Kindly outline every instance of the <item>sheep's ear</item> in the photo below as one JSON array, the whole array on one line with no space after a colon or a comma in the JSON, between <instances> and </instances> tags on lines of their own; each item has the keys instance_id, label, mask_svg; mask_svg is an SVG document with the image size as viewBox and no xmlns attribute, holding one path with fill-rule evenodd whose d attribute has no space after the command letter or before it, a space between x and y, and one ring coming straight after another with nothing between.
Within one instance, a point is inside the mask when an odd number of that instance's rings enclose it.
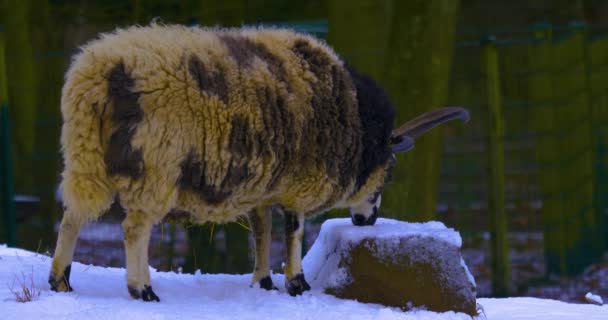
<instances>
[{"instance_id":1,"label":"sheep's ear","mask_svg":"<svg viewBox=\"0 0 608 320\"><path fill-rule=\"evenodd\" d=\"M466 109L459 107L444 107L427 112L409 121L392 132L391 141L393 153L406 152L413 148L415 138L423 134L433 128L443 123L456 119L460 119L464 122L468 122L469 118L469 113Z\"/></svg>"},{"instance_id":2,"label":"sheep's ear","mask_svg":"<svg viewBox=\"0 0 608 320\"><path fill-rule=\"evenodd\" d=\"M391 145L393 153L400 153L407 152L414 148L414 139L410 137L406 136L399 136L395 137L391 137Z\"/></svg>"}]
</instances>

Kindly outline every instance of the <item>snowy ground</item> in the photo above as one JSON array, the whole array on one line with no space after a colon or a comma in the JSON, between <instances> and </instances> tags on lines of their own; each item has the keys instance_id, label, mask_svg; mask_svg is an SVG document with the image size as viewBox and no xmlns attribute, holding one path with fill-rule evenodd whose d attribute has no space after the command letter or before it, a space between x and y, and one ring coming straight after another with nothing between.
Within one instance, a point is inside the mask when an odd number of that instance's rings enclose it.
<instances>
[{"instance_id":1,"label":"snowy ground","mask_svg":"<svg viewBox=\"0 0 608 320\"><path fill-rule=\"evenodd\" d=\"M0 319L118 319L122 320L189 319L318 319L471 319L464 314L446 313L440 314L424 311L402 312L398 309L346 300L341 300L314 290L299 297L290 297L284 290L269 292L249 287L250 275L193 275L159 272L152 272L152 285L161 299L161 303L146 303L131 299L126 290L124 269L97 267L74 263L72 269L72 284L75 290L71 293L52 293L46 281L50 264L50 257L22 250L0 246ZM513 298L509 299L478 299L488 320L532 319L536 320L561 319L608 320L608 306L581 305L531 298ZM16 289L18 285L14 279L21 279L23 274L28 281L31 276L35 286L41 289L41 295L32 302L22 303L16 302L10 288ZM273 280L278 284L283 282L282 275L274 275Z\"/></svg>"}]
</instances>

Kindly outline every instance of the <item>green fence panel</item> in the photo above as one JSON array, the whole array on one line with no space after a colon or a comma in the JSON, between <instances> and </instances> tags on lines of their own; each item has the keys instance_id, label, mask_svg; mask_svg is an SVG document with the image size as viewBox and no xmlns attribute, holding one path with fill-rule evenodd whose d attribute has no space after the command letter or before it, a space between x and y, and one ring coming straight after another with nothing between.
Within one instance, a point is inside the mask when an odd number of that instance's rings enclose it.
<instances>
[{"instance_id":1,"label":"green fence panel","mask_svg":"<svg viewBox=\"0 0 608 320\"><path fill-rule=\"evenodd\" d=\"M550 105L553 100L553 87L551 83L551 74L553 69L551 39L553 30L547 25L541 25L534 35L538 43L530 45L528 50L529 74L527 80L529 91L529 102L532 107L533 131L538 132L552 132L557 125L555 111ZM541 219L543 226L544 236L545 256L548 272L559 272L565 264L562 236L563 236L562 209L561 199L556 197L542 199ZM559 170L554 164L558 155L558 146L559 142L556 136L549 134L537 136L536 141L536 155L538 164L544 168L538 172L538 181L542 195L557 194L560 177Z\"/></svg>"},{"instance_id":2,"label":"green fence panel","mask_svg":"<svg viewBox=\"0 0 608 320\"><path fill-rule=\"evenodd\" d=\"M598 224L593 205L594 199L594 164L595 160L592 127L593 123L590 104L585 51L586 41L586 34L584 26L573 25L571 33L562 38L554 38L553 45L553 56L557 67L553 76L554 99L560 103L555 107L558 126L554 136L559 136L557 150L560 161L560 198L562 198L564 221L563 236L566 264L561 271L562 274L574 274L582 271L584 267L596 260L601 251L596 240L598 233ZM571 124L580 124L573 128Z\"/></svg>"},{"instance_id":3,"label":"green fence panel","mask_svg":"<svg viewBox=\"0 0 608 320\"><path fill-rule=\"evenodd\" d=\"M594 142L597 148L595 155L596 160L595 165L596 172L595 187L595 208L600 228L604 227L600 234L603 238L604 246L608 248L608 217L605 216L608 209L608 157L606 153L608 150L608 48L608 37L603 37L598 37L588 42L587 49L587 64L588 84L590 92L591 111L593 116L594 126Z\"/></svg>"},{"instance_id":4,"label":"green fence panel","mask_svg":"<svg viewBox=\"0 0 608 320\"><path fill-rule=\"evenodd\" d=\"M507 218L505 210L505 182L504 159L504 128L502 110L502 99L499 68L498 52L493 38L488 38L483 45L483 58L481 62L483 66L485 95L487 99L488 121L487 148L488 190L488 215L490 223L489 227L491 232L492 280L492 290L494 296L508 296L510 291L509 253L507 235Z\"/></svg>"},{"instance_id":5,"label":"green fence panel","mask_svg":"<svg viewBox=\"0 0 608 320\"><path fill-rule=\"evenodd\" d=\"M535 146L529 138L520 139L530 135L531 119L529 107L519 108L518 104L528 99L528 89L525 79L529 70L527 50L529 43L518 44L499 47L500 58L501 88L502 94L505 137L504 145L505 149L505 194L510 226L517 229L528 229L537 220L537 213L531 205L536 189L536 183L533 168L535 162L534 153Z\"/></svg>"},{"instance_id":6,"label":"green fence panel","mask_svg":"<svg viewBox=\"0 0 608 320\"><path fill-rule=\"evenodd\" d=\"M486 119L486 109L480 107L482 103L481 73L480 54L479 48L467 46L454 51L454 61L451 72L448 98L449 104L466 107L470 111L471 121L465 126L445 126L444 133L441 174L439 188L439 202L446 207L441 218L449 224L453 224L460 232L467 236L480 231L479 225L485 225L486 216L480 213L478 209L471 206L472 202L481 202L485 197L485 160L480 153L485 147L482 141L476 138L483 135L486 130L484 123L481 119Z\"/></svg>"},{"instance_id":7,"label":"green fence panel","mask_svg":"<svg viewBox=\"0 0 608 320\"><path fill-rule=\"evenodd\" d=\"M4 32L0 28L0 130L0 152L1 156L0 163L0 179L2 194L0 200L2 208L5 230L6 241L9 246L15 246L17 241L16 236L16 221L14 200L13 187L12 150L11 146L10 123L8 104L7 75L6 73Z\"/></svg>"}]
</instances>

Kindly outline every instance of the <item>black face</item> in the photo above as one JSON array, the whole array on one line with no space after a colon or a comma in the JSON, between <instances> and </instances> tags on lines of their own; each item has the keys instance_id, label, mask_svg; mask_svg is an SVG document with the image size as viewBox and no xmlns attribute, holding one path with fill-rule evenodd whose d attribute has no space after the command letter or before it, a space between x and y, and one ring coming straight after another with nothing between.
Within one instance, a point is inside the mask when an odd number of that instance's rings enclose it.
<instances>
[{"instance_id":1,"label":"black face","mask_svg":"<svg viewBox=\"0 0 608 320\"><path fill-rule=\"evenodd\" d=\"M393 107L387 95L384 91L374 80L369 77L359 73L348 65L345 65L352 79L356 89L359 117L361 122L363 150L358 173L356 190L359 190L367 181L372 172L383 166L392 155L392 149L390 143L390 139L393 128L393 124L395 112Z\"/></svg>"}]
</instances>

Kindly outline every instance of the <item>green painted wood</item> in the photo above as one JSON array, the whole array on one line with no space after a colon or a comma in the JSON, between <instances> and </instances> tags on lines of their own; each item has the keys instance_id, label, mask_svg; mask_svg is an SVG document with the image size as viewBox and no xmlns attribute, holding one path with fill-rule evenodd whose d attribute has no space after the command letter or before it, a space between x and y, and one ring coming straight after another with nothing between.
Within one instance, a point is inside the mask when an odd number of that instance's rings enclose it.
<instances>
[{"instance_id":1,"label":"green painted wood","mask_svg":"<svg viewBox=\"0 0 608 320\"><path fill-rule=\"evenodd\" d=\"M11 113L13 132L13 139L15 156L14 160L15 172L15 187L19 192L32 193L34 188L33 179L33 168L31 160L33 156L35 145L35 131L37 100L37 76L33 57L32 40L30 30L31 25L28 17L31 1L21 0L5 0L0 3L0 17L5 23L5 53L7 73L10 77L8 84L9 101L11 106Z\"/></svg>"},{"instance_id":2,"label":"green painted wood","mask_svg":"<svg viewBox=\"0 0 608 320\"><path fill-rule=\"evenodd\" d=\"M603 229L604 247L608 247L608 218L603 214L608 208L608 102L608 40L605 36L588 42L587 47L587 65L588 83L590 90L590 100L594 123L594 134L596 150L595 155L596 160L595 165L596 174L595 187L595 208L599 223Z\"/></svg>"},{"instance_id":3,"label":"green painted wood","mask_svg":"<svg viewBox=\"0 0 608 320\"><path fill-rule=\"evenodd\" d=\"M531 105L534 131L538 133L536 141L536 156L539 169L538 178L542 196L541 220L543 225L545 258L548 273L556 273L565 268L565 252L563 246L563 212L562 199L558 196L560 175L559 169L557 165L559 156L558 148L559 142L555 134L557 125L556 120L556 108L552 107L554 89L552 85L553 62L551 41L552 37L552 30L549 24L539 24L535 33L536 43L531 45L528 50L530 74L527 81L529 89L529 101Z\"/></svg>"},{"instance_id":4,"label":"green painted wood","mask_svg":"<svg viewBox=\"0 0 608 320\"><path fill-rule=\"evenodd\" d=\"M591 68L590 54L588 45L589 41L589 29L587 24L583 21L576 21L570 24L574 31L576 40L578 45L583 67L581 76L585 89L583 99L589 119L584 130L582 139L585 139L584 135L587 134L590 144L591 150L586 160L590 162L584 164L584 168L588 170L592 177L586 190L585 196L588 203L580 205L591 208L584 215L584 219L582 229L583 234L582 242L577 246L585 251L576 248L576 252L583 255L583 265L574 267L577 273L582 271L590 264L596 262L601 261L604 251L608 247L606 244L606 235L604 227L606 222L604 210L598 206L598 195L605 190L601 190L603 182L597 181L603 169L598 167L598 157L603 150L598 146L601 142L602 136L598 134L596 128L601 121L601 117L608 113L604 110L598 110L594 103L593 86L591 76Z\"/></svg>"},{"instance_id":5,"label":"green painted wood","mask_svg":"<svg viewBox=\"0 0 608 320\"><path fill-rule=\"evenodd\" d=\"M434 108L444 106L446 102L454 41L454 34L460 6L459 1L447 0L417 0L413 1L395 1L389 37L389 49L384 70L385 86L397 110L397 125ZM436 219L437 196L441 153L441 129L436 129L417 139L415 148L407 154L399 155L392 182L386 189L383 198L383 211L395 217L412 221L424 221Z\"/></svg>"},{"instance_id":6,"label":"green painted wood","mask_svg":"<svg viewBox=\"0 0 608 320\"><path fill-rule=\"evenodd\" d=\"M537 135L537 155L539 171L539 182L542 193L543 206L541 212L545 243L545 253L548 273L573 274L581 272L583 268L599 258L603 247L598 245L601 241L598 219L595 209L595 175L596 147L593 136L593 119L591 93L593 89L590 84L586 53L586 30L579 25L573 25L571 31L558 37L551 37L551 29L547 27L537 30L538 43L530 47L529 56L532 71L528 80L533 111L534 124Z\"/></svg>"},{"instance_id":7,"label":"green painted wood","mask_svg":"<svg viewBox=\"0 0 608 320\"><path fill-rule=\"evenodd\" d=\"M39 243L50 244L56 242L54 225L60 220L60 206L56 200L55 194L61 170L60 138L61 118L60 107L61 91L68 60L62 55L53 55L34 59L37 84L37 94L40 98L36 110L36 116L34 150L32 162L33 168L32 172L35 189L32 193L40 198L39 213L29 218L26 226L19 226L19 232L20 243L23 248L38 249ZM31 26L31 35L33 50L37 52L61 52L63 45L65 25L55 17L57 8L52 8L50 0L38 0L36 6L31 8L32 19L38 22ZM43 250L47 248L39 248Z\"/></svg>"},{"instance_id":8,"label":"green painted wood","mask_svg":"<svg viewBox=\"0 0 608 320\"><path fill-rule=\"evenodd\" d=\"M377 81L383 81L383 71L388 41L388 36L391 19L392 0L330 0L328 4L328 42L344 60L361 72L370 76Z\"/></svg>"},{"instance_id":9,"label":"green painted wood","mask_svg":"<svg viewBox=\"0 0 608 320\"><path fill-rule=\"evenodd\" d=\"M202 25L213 26L231 27L244 25L246 21L247 9L247 1L243 0L200 0L200 21Z\"/></svg>"},{"instance_id":10,"label":"green painted wood","mask_svg":"<svg viewBox=\"0 0 608 320\"><path fill-rule=\"evenodd\" d=\"M505 210L505 182L504 159L504 123L502 111L502 101L498 52L493 38L484 39L482 60L484 76L484 87L487 109L487 118L488 131L486 144L487 148L488 192L488 207L489 225L491 232L492 286L493 296L504 297L509 295L510 289L510 279L507 232L507 218Z\"/></svg>"},{"instance_id":11,"label":"green painted wood","mask_svg":"<svg viewBox=\"0 0 608 320\"><path fill-rule=\"evenodd\" d=\"M509 216L509 226L518 229L528 228L536 222L537 214L530 204L537 199L534 188L536 184L536 177L531 165L535 162L534 152L535 146L530 139L523 139L518 137L529 136L531 129L531 123L530 108L519 106L528 100L528 89L525 79L529 70L527 52L527 44L515 44L511 45L499 46L500 58L499 63L503 112L505 158L505 202L511 205L506 209Z\"/></svg>"},{"instance_id":12,"label":"green painted wood","mask_svg":"<svg viewBox=\"0 0 608 320\"><path fill-rule=\"evenodd\" d=\"M448 100L450 104L466 107L470 112L472 120L464 126L452 125L444 127L445 132L442 160L442 164L439 191L441 202L449 206L445 216L446 222L453 223L455 228L465 235L471 235L480 230L479 226L485 226L485 215L480 215L478 210L471 207L471 203L480 200L484 195L478 190L485 187L479 184L484 175L485 159L473 151L479 143L477 137L485 135L485 121L475 120L487 118L485 108L481 108L481 97L480 93L481 77L480 51L476 42L474 47L467 47L454 50L454 55L450 80L449 96Z\"/></svg>"},{"instance_id":13,"label":"green painted wood","mask_svg":"<svg viewBox=\"0 0 608 320\"><path fill-rule=\"evenodd\" d=\"M0 169L2 197L0 199L2 206L5 234L6 239L4 239L9 246L17 246L16 225L16 220L13 187L12 149L9 112L8 105L8 101L7 76L5 60L5 43L4 39L5 33L0 29L0 130L0 148L1 154L0 165Z\"/></svg>"},{"instance_id":14,"label":"green painted wood","mask_svg":"<svg viewBox=\"0 0 608 320\"><path fill-rule=\"evenodd\" d=\"M558 40L554 39L552 47L555 66L560 66L553 75L554 98L556 103L556 130L554 134L557 138L559 179L560 192L559 196L562 200L563 212L563 244L565 260L565 264L559 272L563 274L576 274L582 272L585 267L598 259L602 252L597 245L598 241L597 218L594 208L594 176L595 146L592 137L593 116L590 104L585 52L586 40L586 29L582 25L574 24L569 35Z\"/></svg>"}]
</instances>

